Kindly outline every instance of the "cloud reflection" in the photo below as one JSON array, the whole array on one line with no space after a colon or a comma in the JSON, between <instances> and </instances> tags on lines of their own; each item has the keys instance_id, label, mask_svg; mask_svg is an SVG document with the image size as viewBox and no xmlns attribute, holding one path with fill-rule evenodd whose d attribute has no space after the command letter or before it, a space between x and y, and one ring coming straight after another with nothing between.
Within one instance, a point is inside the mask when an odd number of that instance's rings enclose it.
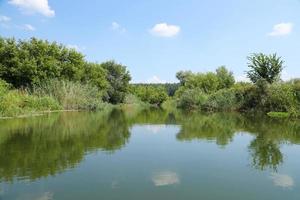
<instances>
[{"instance_id":1,"label":"cloud reflection","mask_svg":"<svg viewBox=\"0 0 300 200\"><path fill-rule=\"evenodd\" d=\"M288 175L282 174L273 173L272 175L271 173L271 179L273 180L273 184L276 186L282 187L285 188L290 188L294 186L294 182L293 178Z\"/></svg>"},{"instance_id":2,"label":"cloud reflection","mask_svg":"<svg viewBox=\"0 0 300 200\"><path fill-rule=\"evenodd\" d=\"M154 134L155 134L159 133L162 129L166 128L166 125L145 125L145 129Z\"/></svg>"},{"instance_id":3,"label":"cloud reflection","mask_svg":"<svg viewBox=\"0 0 300 200\"><path fill-rule=\"evenodd\" d=\"M18 200L53 200L53 195L55 195L51 192L43 192L45 193L40 194L42 193L28 194L23 194L16 199Z\"/></svg>"},{"instance_id":4,"label":"cloud reflection","mask_svg":"<svg viewBox=\"0 0 300 200\"><path fill-rule=\"evenodd\" d=\"M176 184L180 183L180 180L178 175L177 174L177 173L170 171L161 171L163 172L159 172L153 175L152 180L155 186L164 186Z\"/></svg>"}]
</instances>

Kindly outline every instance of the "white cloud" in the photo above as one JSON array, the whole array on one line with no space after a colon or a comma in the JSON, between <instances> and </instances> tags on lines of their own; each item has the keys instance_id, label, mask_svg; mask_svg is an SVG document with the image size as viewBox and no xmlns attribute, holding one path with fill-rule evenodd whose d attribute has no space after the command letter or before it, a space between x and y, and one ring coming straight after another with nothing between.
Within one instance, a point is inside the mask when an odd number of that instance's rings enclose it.
<instances>
[{"instance_id":1,"label":"white cloud","mask_svg":"<svg viewBox=\"0 0 300 200\"><path fill-rule=\"evenodd\" d=\"M179 33L181 29L179 26L174 25L170 25L166 23L161 23L154 25L152 29L151 28L150 33L154 35L154 36L163 37L173 37L179 34Z\"/></svg>"},{"instance_id":2,"label":"white cloud","mask_svg":"<svg viewBox=\"0 0 300 200\"><path fill-rule=\"evenodd\" d=\"M273 180L273 184L276 186L282 187L285 188L290 188L294 186L294 182L293 178L287 175L283 174L279 174L273 173L270 178Z\"/></svg>"},{"instance_id":3,"label":"white cloud","mask_svg":"<svg viewBox=\"0 0 300 200\"><path fill-rule=\"evenodd\" d=\"M294 24L289 22L290 23L280 23L273 26L273 31L268 34L270 36L283 36L288 35L292 32Z\"/></svg>"},{"instance_id":4,"label":"white cloud","mask_svg":"<svg viewBox=\"0 0 300 200\"><path fill-rule=\"evenodd\" d=\"M122 33L126 32L126 29L120 25L120 24L116 22L112 22L111 27L112 30L117 31Z\"/></svg>"},{"instance_id":5,"label":"white cloud","mask_svg":"<svg viewBox=\"0 0 300 200\"><path fill-rule=\"evenodd\" d=\"M28 24L24 24L22 27L24 30L29 31L35 31L36 30L35 27L31 26L33 25Z\"/></svg>"},{"instance_id":6,"label":"white cloud","mask_svg":"<svg viewBox=\"0 0 300 200\"><path fill-rule=\"evenodd\" d=\"M158 83L165 83L168 81L162 80L157 76L155 74L154 76L150 78L145 82L148 83L155 83L153 84Z\"/></svg>"},{"instance_id":7,"label":"white cloud","mask_svg":"<svg viewBox=\"0 0 300 200\"><path fill-rule=\"evenodd\" d=\"M43 15L48 17L52 17L55 15L55 11L51 9L48 3L48 0L9 0L9 3L16 6L26 13L39 13Z\"/></svg>"},{"instance_id":8,"label":"white cloud","mask_svg":"<svg viewBox=\"0 0 300 200\"><path fill-rule=\"evenodd\" d=\"M8 22L12 19L6 16L1 16L0 14L0 22Z\"/></svg>"},{"instance_id":9,"label":"white cloud","mask_svg":"<svg viewBox=\"0 0 300 200\"><path fill-rule=\"evenodd\" d=\"M180 183L180 180L177 174L177 173L170 171L163 171L156 174L154 174L153 178L152 176L152 180L155 186L164 186L176 184Z\"/></svg>"}]
</instances>

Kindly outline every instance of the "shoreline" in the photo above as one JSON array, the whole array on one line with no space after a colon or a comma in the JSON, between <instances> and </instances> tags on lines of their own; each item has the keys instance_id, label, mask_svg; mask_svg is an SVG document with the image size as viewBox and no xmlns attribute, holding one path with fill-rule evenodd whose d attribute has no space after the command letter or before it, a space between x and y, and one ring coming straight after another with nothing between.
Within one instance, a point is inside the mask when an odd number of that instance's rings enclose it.
<instances>
[{"instance_id":1,"label":"shoreline","mask_svg":"<svg viewBox=\"0 0 300 200\"><path fill-rule=\"evenodd\" d=\"M0 120L17 119L19 119L31 117L36 117L41 116L52 113L70 112L82 112L85 110L50 110L48 111L41 111L35 112L28 114L24 114L16 116L10 117L4 117L6 116L0 117Z\"/></svg>"}]
</instances>

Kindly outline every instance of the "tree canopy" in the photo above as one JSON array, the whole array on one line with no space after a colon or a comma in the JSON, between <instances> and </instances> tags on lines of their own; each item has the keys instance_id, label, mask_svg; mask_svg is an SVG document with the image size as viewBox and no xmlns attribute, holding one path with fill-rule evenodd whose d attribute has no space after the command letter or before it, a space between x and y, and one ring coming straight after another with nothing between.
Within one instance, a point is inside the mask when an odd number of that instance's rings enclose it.
<instances>
[{"instance_id":1,"label":"tree canopy","mask_svg":"<svg viewBox=\"0 0 300 200\"><path fill-rule=\"evenodd\" d=\"M271 84L279 80L282 72L283 68L284 61L279 57L276 54L266 55L262 53L258 53L256 54L252 54L252 55L248 57L248 66L250 69L247 73L248 78L254 83L256 83L259 81L264 80Z\"/></svg>"}]
</instances>

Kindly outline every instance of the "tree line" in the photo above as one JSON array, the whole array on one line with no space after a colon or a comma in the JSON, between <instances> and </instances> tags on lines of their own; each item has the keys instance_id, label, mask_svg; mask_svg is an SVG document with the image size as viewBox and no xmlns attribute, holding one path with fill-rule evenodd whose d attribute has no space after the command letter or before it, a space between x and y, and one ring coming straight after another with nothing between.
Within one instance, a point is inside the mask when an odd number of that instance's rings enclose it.
<instances>
[{"instance_id":1,"label":"tree line","mask_svg":"<svg viewBox=\"0 0 300 200\"><path fill-rule=\"evenodd\" d=\"M15 88L23 88L27 87L31 88L35 86L40 85L52 79L79 82L83 84L89 84L96 87L101 91L103 91L103 98L109 102L115 104L124 102L126 92L127 92L131 78L126 66L119 64L114 61L109 61L102 63L92 63L85 60L84 55L76 50L54 42L50 42L33 38L29 40L16 40L12 38L0 38L0 78L10 84Z\"/></svg>"},{"instance_id":2,"label":"tree line","mask_svg":"<svg viewBox=\"0 0 300 200\"><path fill-rule=\"evenodd\" d=\"M281 74L284 67L282 58L275 54L267 55L260 53L258 54L253 54L248 57L248 66L249 70L246 72L247 76L251 82L236 82L232 73L223 66L218 68L216 72L200 73L193 73L189 71L179 72L176 75L181 85L176 92L175 96L177 106L186 109L198 109L206 111L262 111L274 116L278 115L279 116L290 115L299 116L300 100L300 79L295 79L287 82L281 81Z\"/></svg>"},{"instance_id":3,"label":"tree line","mask_svg":"<svg viewBox=\"0 0 300 200\"><path fill-rule=\"evenodd\" d=\"M139 104L144 103L151 105L166 107L165 105L189 110L216 111L248 111L279 112L297 116L300 108L300 80L294 79L286 83L280 79L284 64L282 58L276 55L253 54L248 57L248 67L247 76L251 82L236 82L232 73L224 66L218 67L215 72L197 73L189 71L181 71L175 74L180 83L154 84L130 84L131 76L126 66L110 60L102 63L88 62L82 53L58 43L34 38L27 40L16 40L12 38L0 38L0 116L11 116L43 110L80 109L91 110L100 109L109 104L135 103Z\"/></svg>"}]
</instances>

